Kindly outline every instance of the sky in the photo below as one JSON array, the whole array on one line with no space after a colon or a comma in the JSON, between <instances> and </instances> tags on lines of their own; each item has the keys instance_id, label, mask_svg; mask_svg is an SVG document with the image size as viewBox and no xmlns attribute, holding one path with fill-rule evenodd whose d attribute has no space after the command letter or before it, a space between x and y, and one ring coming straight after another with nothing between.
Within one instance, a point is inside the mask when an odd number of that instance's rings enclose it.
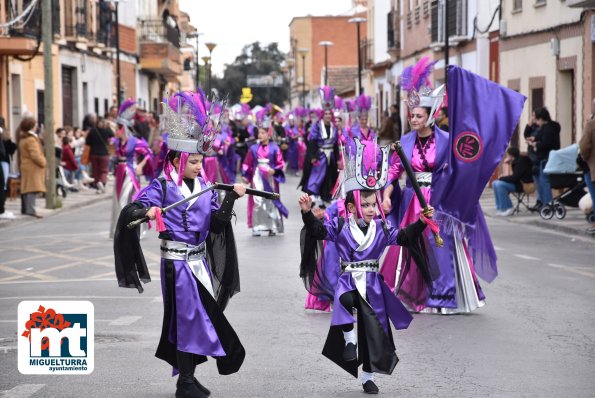
<instances>
[{"instance_id":1,"label":"sky","mask_svg":"<svg viewBox=\"0 0 595 398\"><path fill-rule=\"evenodd\" d=\"M212 51L213 74L223 76L224 64L233 62L245 45L258 41L265 43L278 42L281 52L289 52L289 24L294 17L305 16L309 14L316 16L341 14L347 11L352 7L351 0L213 0L209 1L201 0L179 0L180 10L189 13L191 24L196 27L201 35L199 40L199 58L209 54L204 44L208 42L217 43L216 48Z\"/></svg>"}]
</instances>

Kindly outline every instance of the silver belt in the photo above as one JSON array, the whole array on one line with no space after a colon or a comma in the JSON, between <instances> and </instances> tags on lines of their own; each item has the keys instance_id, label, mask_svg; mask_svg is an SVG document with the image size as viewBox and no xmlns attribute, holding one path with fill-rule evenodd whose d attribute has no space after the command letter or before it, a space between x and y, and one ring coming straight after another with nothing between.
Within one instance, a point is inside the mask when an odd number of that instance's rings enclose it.
<instances>
[{"instance_id":1,"label":"silver belt","mask_svg":"<svg viewBox=\"0 0 595 398\"><path fill-rule=\"evenodd\" d=\"M415 175L417 181L420 186L427 187L431 186L432 180L432 173L430 172L416 172Z\"/></svg>"},{"instance_id":2,"label":"silver belt","mask_svg":"<svg viewBox=\"0 0 595 398\"><path fill-rule=\"evenodd\" d=\"M270 162L270 160L268 159L258 159L257 163L260 164L267 164L267 166Z\"/></svg>"},{"instance_id":3,"label":"silver belt","mask_svg":"<svg viewBox=\"0 0 595 398\"><path fill-rule=\"evenodd\" d=\"M166 240L161 240L161 257L165 259L174 260L190 261L204 259L206 254L206 243L203 242L197 246L191 245L181 242Z\"/></svg>"},{"instance_id":4,"label":"silver belt","mask_svg":"<svg viewBox=\"0 0 595 398\"><path fill-rule=\"evenodd\" d=\"M327 145L323 145L322 144L321 149L326 150L334 149L334 144L325 144Z\"/></svg>"},{"instance_id":5,"label":"silver belt","mask_svg":"<svg viewBox=\"0 0 595 398\"><path fill-rule=\"evenodd\" d=\"M341 268L342 272L358 272L362 271L369 272L379 272L379 260L363 260L365 261L353 262L347 262L341 261Z\"/></svg>"}]
</instances>

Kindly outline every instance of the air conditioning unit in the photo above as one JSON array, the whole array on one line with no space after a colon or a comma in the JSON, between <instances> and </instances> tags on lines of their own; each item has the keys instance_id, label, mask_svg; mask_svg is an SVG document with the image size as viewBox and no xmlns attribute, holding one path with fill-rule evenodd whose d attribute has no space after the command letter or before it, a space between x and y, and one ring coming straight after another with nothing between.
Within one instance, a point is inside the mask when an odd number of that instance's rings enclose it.
<instances>
[{"instance_id":1,"label":"air conditioning unit","mask_svg":"<svg viewBox=\"0 0 595 398\"><path fill-rule=\"evenodd\" d=\"M500 22L500 35L501 37L505 37L507 34L507 21L503 19Z\"/></svg>"},{"instance_id":2,"label":"air conditioning unit","mask_svg":"<svg viewBox=\"0 0 595 398\"><path fill-rule=\"evenodd\" d=\"M558 38L552 38L550 41L550 48L553 56L558 57L560 54L560 42Z\"/></svg>"}]
</instances>

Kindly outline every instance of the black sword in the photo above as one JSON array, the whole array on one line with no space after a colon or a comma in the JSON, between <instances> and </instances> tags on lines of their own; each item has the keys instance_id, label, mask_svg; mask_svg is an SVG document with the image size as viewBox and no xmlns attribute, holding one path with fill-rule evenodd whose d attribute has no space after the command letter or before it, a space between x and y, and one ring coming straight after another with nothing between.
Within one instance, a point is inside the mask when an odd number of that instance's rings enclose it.
<instances>
[{"instance_id":1,"label":"black sword","mask_svg":"<svg viewBox=\"0 0 595 398\"><path fill-rule=\"evenodd\" d=\"M213 190L233 191L235 185L227 184L215 183L202 190L176 202L166 207L161 209L161 213L165 214L171 209L188 202L204 194ZM266 198L264 199L276 200L280 198L279 193L258 190L250 188L246 188L246 194ZM143 217L131 222L126 226L131 229L132 229L145 222L149 221L149 217L145 216Z\"/></svg>"},{"instance_id":2,"label":"black sword","mask_svg":"<svg viewBox=\"0 0 595 398\"><path fill-rule=\"evenodd\" d=\"M417 198L423 210L425 216L428 210L428 205L422 193L414 173L408 160L403 151L400 141L396 141L396 150L399 157L406 173L408 177ZM442 247L444 243L438 232L432 231L437 246Z\"/></svg>"}]
</instances>

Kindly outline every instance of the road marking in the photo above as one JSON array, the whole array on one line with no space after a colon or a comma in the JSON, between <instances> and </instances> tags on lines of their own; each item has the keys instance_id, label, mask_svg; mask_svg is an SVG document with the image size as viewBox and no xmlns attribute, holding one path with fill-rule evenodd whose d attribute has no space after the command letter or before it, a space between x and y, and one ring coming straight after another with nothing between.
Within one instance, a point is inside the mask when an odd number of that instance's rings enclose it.
<instances>
[{"instance_id":1,"label":"road marking","mask_svg":"<svg viewBox=\"0 0 595 398\"><path fill-rule=\"evenodd\" d=\"M504 249L500 247L496 246L494 246L494 249L497 251L503 251Z\"/></svg>"},{"instance_id":2,"label":"road marking","mask_svg":"<svg viewBox=\"0 0 595 398\"><path fill-rule=\"evenodd\" d=\"M162 303L163 299L162 301L162 296L156 296L152 301L152 303Z\"/></svg>"},{"instance_id":3,"label":"road marking","mask_svg":"<svg viewBox=\"0 0 595 398\"><path fill-rule=\"evenodd\" d=\"M25 398L29 397L41 389L46 385L44 384L20 384L10 390L4 391L2 394L3 397L18 398Z\"/></svg>"},{"instance_id":4,"label":"road marking","mask_svg":"<svg viewBox=\"0 0 595 398\"><path fill-rule=\"evenodd\" d=\"M28 300L51 299L78 299L82 300L87 299L109 299L122 300L131 299L135 300L139 299L146 300L154 298L148 295L140 296L142 295L120 296L61 296L41 295L39 296L26 296L4 297L0 297L0 300Z\"/></svg>"},{"instance_id":5,"label":"road marking","mask_svg":"<svg viewBox=\"0 0 595 398\"><path fill-rule=\"evenodd\" d=\"M0 264L0 271L3 271L23 276L27 276L39 279L46 281L48 281L56 278L52 276L34 273L21 270L6 266L7 265Z\"/></svg>"},{"instance_id":6,"label":"road marking","mask_svg":"<svg viewBox=\"0 0 595 398\"><path fill-rule=\"evenodd\" d=\"M0 346L0 353L4 353L5 354L9 352L7 351L14 351L18 349L18 346ZM14 396L12 395L2 395L0 396L12 397Z\"/></svg>"},{"instance_id":7,"label":"road marking","mask_svg":"<svg viewBox=\"0 0 595 398\"><path fill-rule=\"evenodd\" d=\"M142 318L141 316L122 316L110 322L110 325L115 326L128 326Z\"/></svg>"},{"instance_id":8,"label":"road marking","mask_svg":"<svg viewBox=\"0 0 595 398\"><path fill-rule=\"evenodd\" d=\"M589 277L595 278L595 273L582 270L586 267L574 267L558 264L550 263L546 264L551 267L560 269L566 271ZM582 269L577 269L577 268L581 268Z\"/></svg>"},{"instance_id":9,"label":"road marking","mask_svg":"<svg viewBox=\"0 0 595 398\"><path fill-rule=\"evenodd\" d=\"M519 254L515 254L513 255L519 258L527 260L540 261L540 259L538 258L526 255Z\"/></svg>"},{"instance_id":10,"label":"road marking","mask_svg":"<svg viewBox=\"0 0 595 398\"><path fill-rule=\"evenodd\" d=\"M37 255L26 257L22 257L18 259L5 262L3 262L4 265L15 264L37 259L41 258L45 258L47 256L39 254L41 255Z\"/></svg>"}]
</instances>

